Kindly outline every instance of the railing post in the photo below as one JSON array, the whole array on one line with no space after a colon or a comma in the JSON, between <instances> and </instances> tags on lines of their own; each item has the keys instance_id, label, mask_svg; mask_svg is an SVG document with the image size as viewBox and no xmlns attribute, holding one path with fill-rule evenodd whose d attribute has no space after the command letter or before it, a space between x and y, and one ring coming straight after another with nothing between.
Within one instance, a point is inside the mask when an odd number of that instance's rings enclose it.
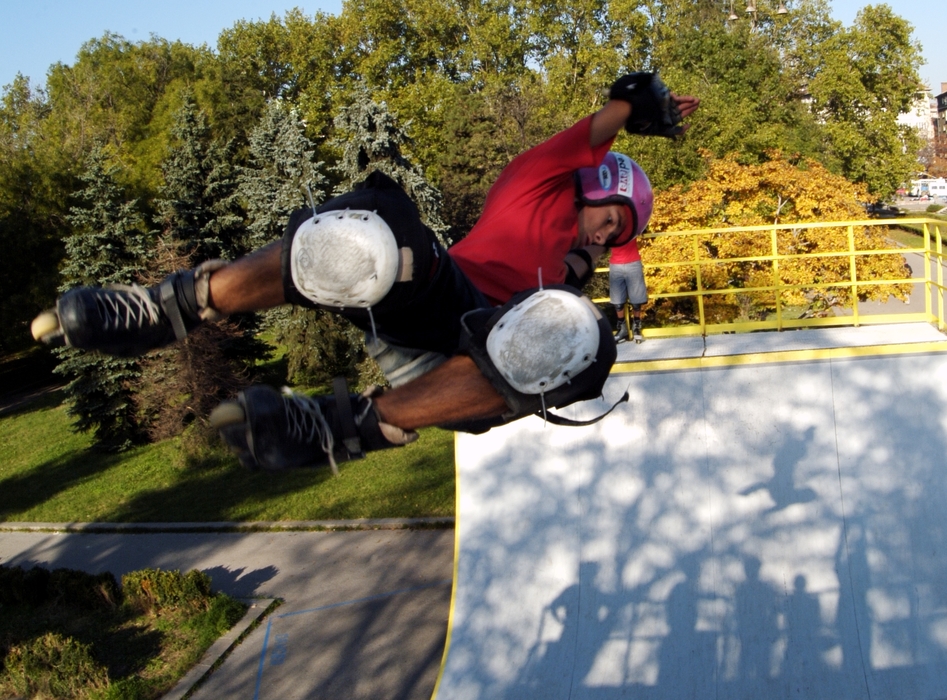
<instances>
[{"instance_id":1,"label":"railing post","mask_svg":"<svg viewBox=\"0 0 947 700\"><path fill-rule=\"evenodd\" d=\"M777 229L774 227L771 232L771 246L773 258L772 264L773 274L773 282L775 298L777 328L778 332L783 330L783 326L781 308L781 282L779 273L778 242Z\"/></svg>"},{"instance_id":2,"label":"railing post","mask_svg":"<svg viewBox=\"0 0 947 700\"><path fill-rule=\"evenodd\" d=\"M704 308L702 281L702 270L699 259L699 242L697 236L693 236L694 261L697 290L697 294L699 321L702 336L707 336Z\"/></svg>"},{"instance_id":3,"label":"railing post","mask_svg":"<svg viewBox=\"0 0 947 700\"><path fill-rule=\"evenodd\" d=\"M851 286L851 296L853 312L853 326L859 326L859 315L857 289L857 272L855 260L854 226L850 224L847 231L848 235L850 276Z\"/></svg>"},{"instance_id":4,"label":"railing post","mask_svg":"<svg viewBox=\"0 0 947 700\"><path fill-rule=\"evenodd\" d=\"M925 312L928 322L935 320L933 313L932 296L935 291L932 281L931 268L931 248L930 231L929 227L926 223L922 225L924 244L924 279L925 301ZM937 290L938 294L940 290Z\"/></svg>"},{"instance_id":5,"label":"railing post","mask_svg":"<svg viewBox=\"0 0 947 700\"><path fill-rule=\"evenodd\" d=\"M945 319L944 306L944 289L943 291L944 278L943 237L941 231L941 225L935 225L936 237L937 260L938 306L938 326L941 331L947 329L947 319Z\"/></svg>"}]
</instances>

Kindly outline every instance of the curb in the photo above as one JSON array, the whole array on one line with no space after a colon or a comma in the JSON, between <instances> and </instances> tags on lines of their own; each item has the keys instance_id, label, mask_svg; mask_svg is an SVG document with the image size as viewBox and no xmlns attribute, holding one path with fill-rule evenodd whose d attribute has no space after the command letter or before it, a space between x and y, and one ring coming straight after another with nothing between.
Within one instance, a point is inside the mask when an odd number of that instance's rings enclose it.
<instances>
[{"instance_id":1,"label":"curb","mask_svg":"<svg viewBox=\"0 0 947 700\"><path fill-rule=\"evenodd\" d=\"M200 683L216 669L219 665L240 642L247 631L273 609L277 599L237 599L249 605L248 609L243 618L224 635L214 642L201 658L169 692L162 696L161 700L181 700L197 688Z\"/></svg>"},{"instance_id":2,"label":"curb","mask_svg":"<svg viewBox=\"0 0 947 700\"><path fill-rule=\"evenodd\" d=\"M281 531L342 531L416 529L434 528L439 529L449 529L454 527L456 518L452 517L363 519L345 520L294 521L226 522L144 523L54 523L0 522L0 532L49 532L102 534L107 533L130 534L165 533L191 533L214 532L227 533Z\"/></svg>"}]
</instances>

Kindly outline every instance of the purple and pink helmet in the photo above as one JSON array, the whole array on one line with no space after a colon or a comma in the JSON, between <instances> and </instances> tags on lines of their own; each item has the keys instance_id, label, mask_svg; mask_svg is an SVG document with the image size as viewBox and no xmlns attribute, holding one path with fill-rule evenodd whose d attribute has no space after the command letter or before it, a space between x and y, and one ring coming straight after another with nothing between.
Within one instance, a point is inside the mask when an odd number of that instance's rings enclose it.
<instances>
[{"instance_id":1,"label":"purple and pink helmet","mask_svg":"<svg viewBox=\"0 0 947 700\"><path fill-rule=\"evenodd\" d=\"M628 205L631 212L631 225L621 232L610 247L618 247L626 244L635 238L646 228L653 209L653 192L647 176L637 163L627 156L616 152L608 152L601 166L578 169L575 173L576 194L579 205L599 205L615 203Z\"/></svg>"}]
</instances>

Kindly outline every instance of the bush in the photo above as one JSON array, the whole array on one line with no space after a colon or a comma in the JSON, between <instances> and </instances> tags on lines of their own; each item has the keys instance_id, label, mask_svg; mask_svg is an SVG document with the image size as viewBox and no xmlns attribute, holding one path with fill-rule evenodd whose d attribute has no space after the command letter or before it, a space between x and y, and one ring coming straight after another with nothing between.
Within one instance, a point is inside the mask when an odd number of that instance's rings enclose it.
<instances>
[{"instance_id":1,"label":"bush","mask_svg":"<svg viewBox=\"0 0 947 700\"><path fill-rule=\"evenodd\" d=\"M0 567L0 605L25 605L34 609L48 602L86 610L113 608L121 601L121 592L112 573L90 574L80 571L61 568L51 572L38 566L24 571L21 567Z\"/></svg>"},{"instance_id":2,"label":"bush","mask_svg":"<svg viewBox=\"0 0 947 700\"><path fill-rule=\"evenodd\" d=\"M51 572L47 586L47 596L50 601L68 606L86 610L114 608L121 602L122 595L114 575L108 572L93 575L80 571L61 568Z\"/></svg>"},{"instance_id":3,"label":"bush","mask_svg":"<svg viewBox=\"0 0 947 700\"><path fill-rule=\"evenodd\" d=\"M936 213L940 211L946 207L942 204L931 203L933 204L928 205L926 209L926 213Z\"/></svg>"},{"instance_id":4,"label":"bush","mask_svg":"<svg viewBox=\"0 0 947 700\"><path fill-rule=\"evenodd\" d=\"M139 676L131 676L129 677L120 679L111 683L104 693L96 697L96 700L143 700L152 696L154 692L150 684Z\"/></svg>"},{"instance_id":5,"label":"bush","mask_svg":"<svg viewBox=\"0 0 947 700\"><path fill-rule=\"evenodd\" d=\"M198 631L201 646L208 647L241 620L247 609L247 605L221 593L213 598L207 610L192 621L193 628Z\"/></svg>"},{"instance_id":6,"label":"bush","mask_svg":"<svg viewBox=\"0 0 947 700\"><path fill-rule=\"evenodd\" d=\"M122 580L122 589L128 604L142 611L156 613L167 607L181 607L193 609L207 609L213 597L211 590L211 578L205 573L193 569L186 574L176 570L168 571L157 569L147 569L123 575Z\"/></svg>"},{"instance_id":7,"label":"bush","mask_svg":"<svg viewBox=\"0 0 947 700\"><path fill-rule=\"evenodd\" d=\"M27 570L17 567L10 567L0 566L0 605L24 605L35 608L45 602L47 595L47 585L50 575L49 571L38 567Z\"/></svg>"},{"instance_id":8,"label":"bush","mask_svg":"<svg viewBox=\"0 0 947 700\"><path fill-rule=\"evenodd\" d=\"M11 683L18 694L24 697L44 697L63 698L83 697L91 690L105 690L109 684L107 670L93 659L88 646L53 631L23 644L12 647L5 661L6 671Z\"/></svg>"},{"instance_id":9,"label":"bush","mask_svg":"<svg viewBox=\"0 0 947 700\"><path fill-rule=\"evenodd\" d=\"M0 566L0 698L75 698L79 700L147 700L167 691L201 656L212 643L241 619L248 606L223 594L211 594L211 577L196 570L183 575L179 571L145 570L128 574L122 578L123 592L111 573L94 575L67 569L48 570ZM124 596L127 604L118 606Z\"/></svg>"}]
</instances>

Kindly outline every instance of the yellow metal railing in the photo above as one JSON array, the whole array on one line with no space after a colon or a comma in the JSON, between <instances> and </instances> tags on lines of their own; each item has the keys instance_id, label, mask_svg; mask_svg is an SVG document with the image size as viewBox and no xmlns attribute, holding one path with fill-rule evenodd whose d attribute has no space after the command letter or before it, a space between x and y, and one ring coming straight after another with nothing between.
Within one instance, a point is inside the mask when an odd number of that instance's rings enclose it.
<instances>
[{"instance_id":1,"label":"yellow metal railing","mask_svg":"<svg viewBox=\"0 0 947 700\"><path fill-rule=\"evenodd\" d=\"M678 237L691 239L692 259L673 261L648 261L644 263L646 281L650 271L674 268L691 268L693 289L673 292L649 291L650 300L694 298L696 302L696 322L647 328L645 335L652 337L689 336L729 332L745 332L823 326L844 326L891 323L927 322L947 331L944 270L947 263L944 246L947 235L947 222L920 217L891 220L873 220L786 224L676 231L644 235L644 239ZM705 313L705 300L718 295L751 294L771 293L775 300L775 312L763 320L735 320L731 322L709 322ZM807 318L789 318L781 300L784 292L833 288L847 292L852 315L831 315ZM900 285L913 284L912 293L917 294L921 285L924 296L924 311L901 313L873 313L860 309L859 289L877 285ZM778 233L782 231L796 232L822 228L847 229L848 249L821 252L779 253ZM781 280L780 266L790 261L848 257L848 279L826 282L809 281L798 284L787 284ZM706 280L705 268L726 263L768 263L772 265L772 284L743 287L715 287ZM902 246L879 249L857 249L855 231L861 227L898 227L904 225L921 227L920 244L911 248ZM911 276L897 279L859 278L857 260L869 256L903 256L912 254L923 256L923 271L911 266ZM735 234L759 235L764 241L768 236L769 254L730 258L711 256L701 244L710 235L728 236ZM595 273L608 275L608 267L599 267ZM595 298L595 303L607 303L609 298Z\"/></svg>"}]
</instances>

